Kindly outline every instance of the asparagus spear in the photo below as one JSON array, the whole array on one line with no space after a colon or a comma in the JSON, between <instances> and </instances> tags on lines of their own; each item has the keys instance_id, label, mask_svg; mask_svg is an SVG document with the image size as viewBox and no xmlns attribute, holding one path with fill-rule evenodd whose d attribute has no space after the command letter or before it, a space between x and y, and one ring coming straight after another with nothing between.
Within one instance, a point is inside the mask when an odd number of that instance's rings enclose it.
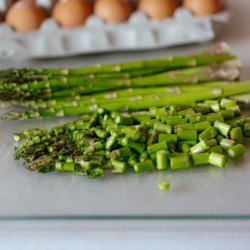
<instances>
[{"instance_id":1,"label":"asparagus spear","mask_svg":"<svg viewBox=\"0 0 250 250\"><path fill-rule=\"evenodd\" d=\"M0 80L6 82L18 82L23 83L30 79L36 79L40 77L55 76L79 76L97 74L135 71L136 70L143 70L155 68L165 68L165 70L172 69L187 67L193 67L215 63L217 63L233 59L236 57L231 54L229 46L225 43L218 43L210 49L201 53L187 56L183 56L169 57L157 59L152 59L122 63L118 63L106 65L99 65L88 67L83 68L63 69L32 69L28 68L20 69L14 69L2 70L0 73Z\"/></svg>"},{"instance_id":2,"label":"asparagus spear","mask_svg":"<svg viewBox=\"0 0 250 250\"><path fill-rule=\"evenodd\" d=\"M247 93L247 94L232 96L232 99L237 101L243 104L250 104L250 93Z\"/></svg>"},{"instance_id":3,"label":"asparagus spear","mask_svg":"<svg viewBox=\"0 0 250 250\"><path fill-rule=\"evenodd\" d=\"M212 64L207 66L197 67L166 72L147 76L128 79L94 79L70 78L49 79L45 81L36 82L36 81L23 84L7 83L2 84L2 90L0 90L0 99L9 100L16 100L21 99L21 100L38 98L43 99L57 98L59 97L80 95L116 89L121 89L131 87L136 88L141 87L164 86L172 85L195 84L201 82L207 82L219 80L227 80L232 81L239 78L239 71L238 69L239 63L238 59L217 64Z\"/></svg>"},{"instance_id":4,"label":"asparagus spear","mask_svg":"<svg viewBox=\"0 0 250 250\"><path fill-rule=\"evenodd\" d=\"M250 86L249 82L234 82L230 83L224 83L219 87L211 87L209 90L208 88L204 90L196 91L195 94L191 92L183 93L178 93L170 95L154 95L138 96L135 98L116 98L115 102L108 102L105 100L100 100L94 103L89 104L89 102L83 103L79 106L71 107L62 107L58 108L54 107L49 109L37 110L32 110L25 112L13 112L5 114L0 117L3 119L20 119L35 118L51 116L59 116L80 115L88 113L92 113L96 111L99 107L112 111L139 110L141 110L152 107L159 107L174 104L187 104L205 100L210 99L214 99L236 95L244 93L250 92Z\"/></svg>"},{"instance_id":5,"label":"asparagus spear","mask_svg":"<svg viewBox=\"0 0 250 250\"><path fill-rule=\"evenodd\" d=\"M92 105L96 104L100 102L110 102L120 100L124 98L130 98L130 100L143 98L145 96L163 96L167 97L175 94L186 93L197 93L209 91L213 88L218 89L222 87L226 87L232 84L227 82L210 82L192 86L185 85L181 86L162 87L144 88L132 88L124 89L108 92L98 93L90 95L72 97L58 98L46 101L42 100L21 101L17 102L16 100L14 103L15 105L35 109L63 108L64 107L74 107L88 105Z\"/></svg>"}]
</instances>

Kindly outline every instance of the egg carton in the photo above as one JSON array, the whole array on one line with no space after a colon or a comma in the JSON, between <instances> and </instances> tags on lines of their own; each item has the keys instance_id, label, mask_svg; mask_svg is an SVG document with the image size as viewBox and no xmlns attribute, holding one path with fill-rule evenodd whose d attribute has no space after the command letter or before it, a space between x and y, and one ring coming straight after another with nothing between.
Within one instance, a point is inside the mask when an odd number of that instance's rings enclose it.
<instances>
[{"instance_id":1,"label":"egg carton","mask_svg":"<svg viewBox=\"0 0 250 250\"><path fill-rule=\"evenodd\" d=\"M223 25L229 21L229 13L227 10L211 16L198 17L194 15L188 10L183 7L179 7L171 18L159 21L151 20L141 12L135 11L127 22L119 24L107 24L102 19L97 16L93 15L88 18L83 26L72 29L61 28L52 18L45 19L39 30L23 33L15 32L5 23L0 24L0 59L8 58L18 56L37 58L44 58L70 56L75 55L119 51L125 51L144 50L162 48L178 45L206 42L215 38Z\"/></svg>"}]
</instances>

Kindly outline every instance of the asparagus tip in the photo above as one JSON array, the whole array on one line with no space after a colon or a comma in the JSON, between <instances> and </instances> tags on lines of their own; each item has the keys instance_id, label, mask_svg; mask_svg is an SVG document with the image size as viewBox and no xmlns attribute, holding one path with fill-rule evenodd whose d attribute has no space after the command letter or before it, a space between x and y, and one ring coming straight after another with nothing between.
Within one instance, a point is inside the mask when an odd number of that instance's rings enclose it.
<instances>
[{"instance_id":1,"label":"asparagus tip","mask_svg":"<svg viewBox=\"0 0 250 250\"><path fill-rule=\"evenodd\" d=\"M231 50L230 46L225 42L220 42L216 44L215 44L213 48L212 46L212 51L211 49L212 54L219 54L226 53L231 54L232 51Z\"/></svg>"}]
</instances>

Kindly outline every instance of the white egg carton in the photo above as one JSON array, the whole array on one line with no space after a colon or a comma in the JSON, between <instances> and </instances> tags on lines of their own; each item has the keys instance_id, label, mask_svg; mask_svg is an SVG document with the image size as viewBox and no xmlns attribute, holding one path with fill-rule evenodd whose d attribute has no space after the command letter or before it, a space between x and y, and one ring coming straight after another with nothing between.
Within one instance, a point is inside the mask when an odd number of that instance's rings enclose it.
<instances>
[{"instance_id":1,"label":"white egg carton","mask_svg":"<svg viewBox=\"0 0 250 250\"><path fill-rule=\"evenodd\" d=\"M0 59L18 56L37 58L44 58L96 53L118 51L144 50L162 48L171 46L205 42L211 40L216 36L222 25L229 21L229 11L224 11L215 15L203 17L194 16L191 12L182 7L176 10L174 16L165 20L157 21L150 20L142 13L138 11L134 12L127 22L119 24L108 24L98 17L94 15L90 16L84 25L80 27L72 29L67 29L60 27L53 19L49 18L44 21L39 30L26 33L21 33L13 31L7 24L3 23L0 26Z\"/></svg>"}]
</instances>

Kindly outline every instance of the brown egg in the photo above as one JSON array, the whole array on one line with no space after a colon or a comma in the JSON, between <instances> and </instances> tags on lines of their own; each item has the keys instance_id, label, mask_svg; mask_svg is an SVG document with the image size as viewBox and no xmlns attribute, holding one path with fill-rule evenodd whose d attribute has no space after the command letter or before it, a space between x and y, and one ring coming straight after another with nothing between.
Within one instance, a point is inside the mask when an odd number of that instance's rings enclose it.
<instances>
[{"instance_id":1,"label":"brown egg","mask_svg":"<svg viewBox=\"0 0 250 250\"><path fill-rule=\"evenodd\" d=\"M118 23L123 22L127 20L131 14L133 9L131 4L129 1L121 0L97 0L94 6L94 13L105 21L109 23Z\"/></svg>"},{"instance_id":2,"label":"brown egg","mask_svg":"<svg viewBox=\"0 0 250 250\"><path fill-rule=\"evenodd\" d=\"M214 14L221 11L223 8L222 4L220 0L184 0L184 6L189 9L195 14L201 16L205 15L209 15Z\"/></svg>"},{"instance_id":3,"label":"brown egg","mask_svg":"<svg viewBox=\"0 0 250 250\"><path fill-rule=\"evenodd\" d=\"M89 2L82 0L60 0L54 7L52 12L52 16L62 27L71 28L75 27L80 26L85 23L86 19L92 14L93 10L93 5Z\"/></svg>"},{"instance_id":4,"label":"brown egg","mask_svg":"<svg viewBox=\"0 0 250 250\"><path fill-rule=\"evenodd\" d=\"M167 18L168 17L172 16L174 12L178 6L178 1L176 0L140 0L139 2L138 9L143 12L152 19L158 20Z\"/></svg>"},{"instance_id":5,"label":"brown egg","mask_svg":"<svg viewBox=\"0 0 250 250\"><path fill-rule=\"evenodd\" d=\"M7 24L8 24L17 31L21 32L25 32L33 30L38 29L45 18L45 14L42 9L31 3L28 3L23 1L19 1L14 4L9 10L7 14L6 19Z\"/></svg>"},{"instance_id":6,"label":"brown egg","mask_svg":"<svg viewBox=\"0 0 250 250\"><path fill-rule=\"evenodd\" d=\"M19 2L23 2L31 4L35 4L34 5L36 4L36 0L19 0Z\"/></svg>"}]
</instances>

